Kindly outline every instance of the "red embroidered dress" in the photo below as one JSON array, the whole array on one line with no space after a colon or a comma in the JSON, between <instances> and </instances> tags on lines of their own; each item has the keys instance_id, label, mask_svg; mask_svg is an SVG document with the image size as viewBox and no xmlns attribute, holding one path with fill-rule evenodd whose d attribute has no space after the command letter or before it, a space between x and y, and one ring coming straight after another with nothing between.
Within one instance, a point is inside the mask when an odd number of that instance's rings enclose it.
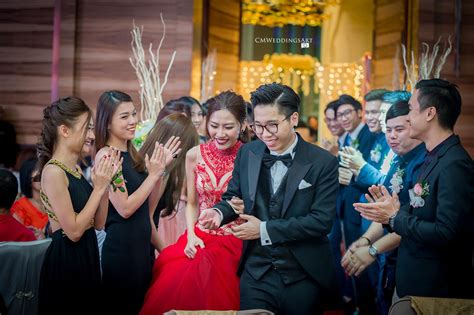
<instances>
[{"instance_id":1,"label":"red embroidered dress","mask_svg":"<svg viewBox=\"0 0 474 315\"><path fill-rule=\"evenodd\" d=\"M187 243L187 233L183 234L175 244L164 249L155 262L152 283L146 295L143 307L140 314L161 314L170 310L238 310L240 297L239 292L239 279L236 274L242 248L242 241L232 235L229 228L244 221L236 220L216 230L207 230L198 224L194 227L196 235L204 241L205 249L199 248L194 259L187 258L184 253L184 249ZM221 200L221 196L226 190L231 177L237 152L241 146L241 142L226 150L220 150L216 147L215 142L200 145L195 171L195 185L198 196L199 211L212 207Z\"/></svg>"}]
</instances>

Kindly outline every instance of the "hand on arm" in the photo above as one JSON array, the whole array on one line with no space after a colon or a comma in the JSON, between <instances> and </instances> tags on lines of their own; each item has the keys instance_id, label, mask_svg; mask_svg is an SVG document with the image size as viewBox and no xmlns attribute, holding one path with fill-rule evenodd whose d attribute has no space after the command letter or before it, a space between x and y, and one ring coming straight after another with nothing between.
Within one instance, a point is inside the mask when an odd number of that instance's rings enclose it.
<instances>
[{"instance_id":1,"label":"hand on arm","mask_svg":"<svg viewBox=\"0 0 474 315\"><path fill-rule=\"evenodd\" d=\"M261 220L254 216L245 214L240 214L240 218L248 221L242 224L232 227L233 235L240 239L245 240L252 240L260 238L260 226Z\"/></svg>"}]
</instances>

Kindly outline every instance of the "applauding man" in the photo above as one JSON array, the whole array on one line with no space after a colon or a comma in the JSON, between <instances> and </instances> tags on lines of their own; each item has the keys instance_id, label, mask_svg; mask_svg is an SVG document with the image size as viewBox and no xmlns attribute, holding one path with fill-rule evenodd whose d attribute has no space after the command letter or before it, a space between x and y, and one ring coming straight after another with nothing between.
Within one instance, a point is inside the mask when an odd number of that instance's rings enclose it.
<instances>
[{"instance_id":1,"label":"applauding man","mask_svg":"<svg viewBox=\"0 0 474 315\"><path fill-rule=\"evenodd\" d=\"M453 128L461 110L461 98L457 89L452 83L438 79L418 81L415 91L410 100L409 122L411 126L410 137L423 141L429 153L420 169L417 181L409 191L410 202L401 208L396 194L390 195L384 186L380 191L371 189L372 194L376 194L379 202L354 205L364 218L385 224L401 237L396 274L396 293L400 296L408 295L459 298L474 298L472 282L473 277L472 260L474 184L474 176L472 159L462 146L458 136L454 135Z\"/></svg>"}]
</instances>

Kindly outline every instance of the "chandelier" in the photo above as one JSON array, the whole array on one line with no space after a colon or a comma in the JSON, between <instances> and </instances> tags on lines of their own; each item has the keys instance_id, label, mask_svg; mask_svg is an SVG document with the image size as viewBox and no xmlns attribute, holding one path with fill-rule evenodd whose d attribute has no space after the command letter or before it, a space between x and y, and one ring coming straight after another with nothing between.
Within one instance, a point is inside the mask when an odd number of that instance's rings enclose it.
<instances>
[{"instance_id":1,"label":"chandelier","mask_svg":"<svg viewBox=\"0 0 474 315\"><path fill-rule=\"evenodd\" d=\"M258 25L270 27L282 27L288 24L302 26L319 26L327 16L323 13L325 5L337 3L341 0L329 0L325 1L307 0L242 0L242 23L247 24Z\"/></svg>"}]
</instances>

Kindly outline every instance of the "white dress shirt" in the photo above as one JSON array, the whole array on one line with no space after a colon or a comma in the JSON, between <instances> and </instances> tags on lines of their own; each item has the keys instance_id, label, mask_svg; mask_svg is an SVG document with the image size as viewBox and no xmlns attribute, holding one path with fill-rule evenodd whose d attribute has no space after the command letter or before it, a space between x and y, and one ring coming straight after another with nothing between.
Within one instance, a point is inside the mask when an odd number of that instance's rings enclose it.
<instances>
[{"instance_id":1,"label":"white dress shirt","mask_svg":"<svg viewBox=\"0 0 474 315\"><path fill-rule=\"evenodd\" d=\"M288 170L287 166L281 161L276 161L270 169L271 180L272 184L273 194L277 191L280 185ZM272 245L272 243L266 228L266 221L260 223L260 231L261 245L264 246ZM287 154L291 154L292 160L295 155L294 149L298 142L298 135L293 142L283 153L278 153L271 150L269 154L279 156Z\"/></svg>"}]
</instances>

